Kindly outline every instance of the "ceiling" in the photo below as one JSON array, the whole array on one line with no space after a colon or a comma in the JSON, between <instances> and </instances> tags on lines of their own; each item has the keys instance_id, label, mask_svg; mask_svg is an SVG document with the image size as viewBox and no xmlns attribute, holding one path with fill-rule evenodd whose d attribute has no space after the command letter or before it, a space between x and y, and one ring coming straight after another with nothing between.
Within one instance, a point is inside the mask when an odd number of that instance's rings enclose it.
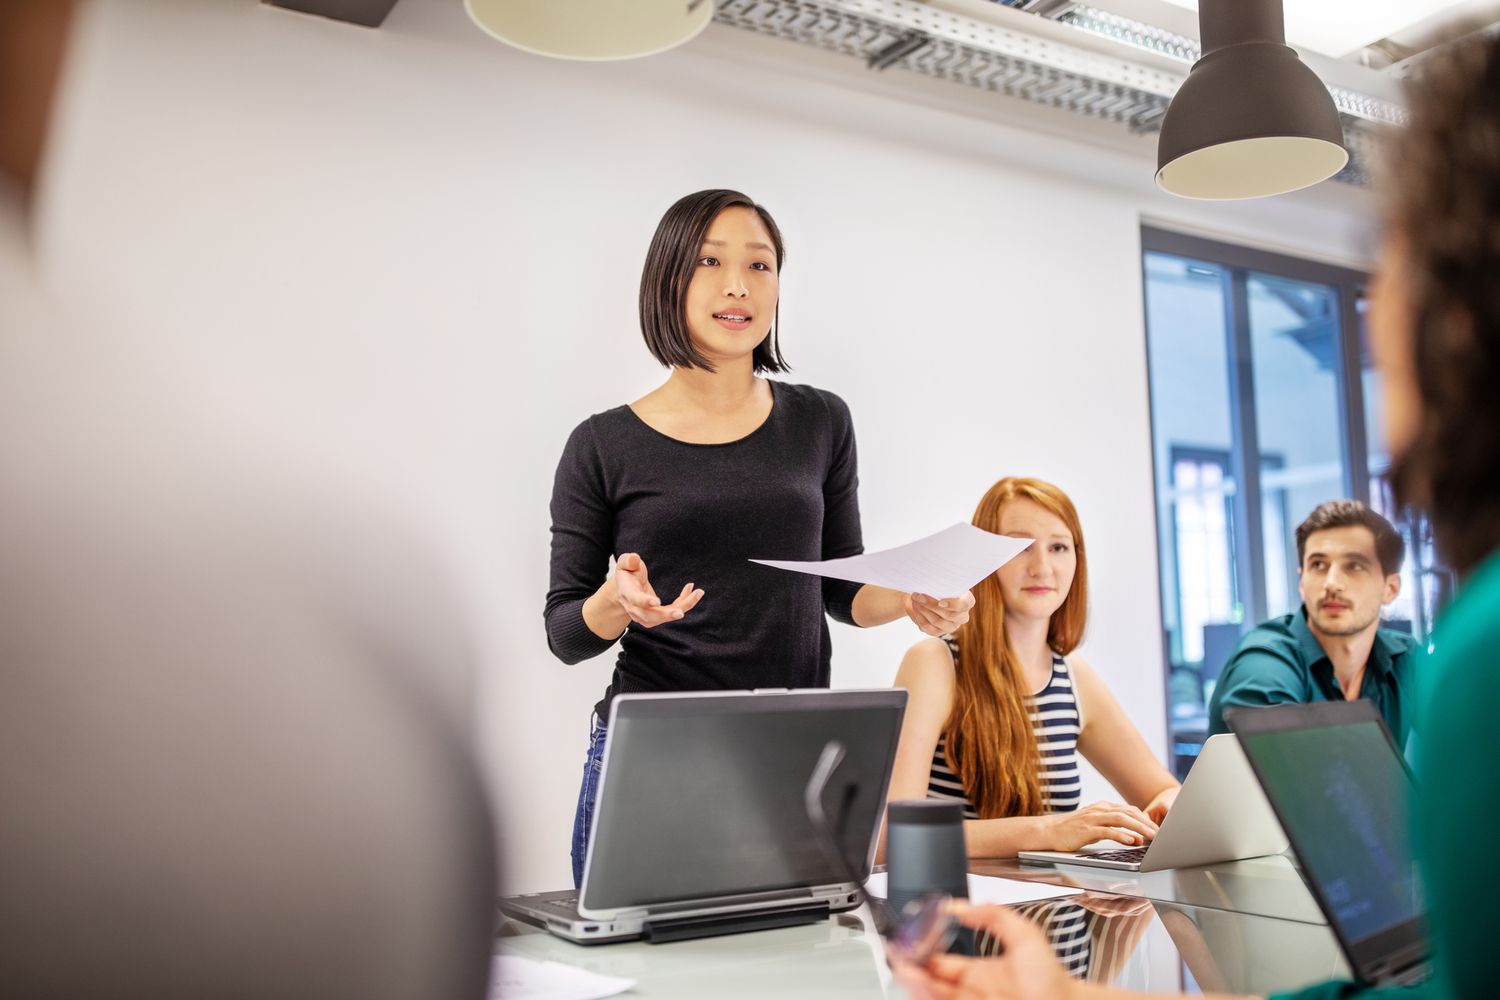
<instances>
[{"instance_id":1,"label":"ceiling","mask_svg":"<svg viewBox=\"0 0 1500 1000\"><path fill-rule=\"evenodd\" d=\"M1199 55L1197 0L714 0L715 22L856 58L871 72L906 71L1116 124L1140 135L1158 131L1167 105ZM1328 88L1342 120L1351 162L1336 179L1363 185L1369 156L1383 128L1405 123L1400 81L1432 54L1435 39L1456 32L1500 27L1500 0L1283 0L1287 39ZM398 0L261 0L266 3L377 26ZM1220 5L1250 0L1202 0Z\"/></svg>"},{"instance_id":2,"label":"ceiling","mask_svg":"<svg viewBox=\"0 0 1500 1000\"><path fill-rule=\"evenodd\" d=\"M1373 56L1365 51L1373 47L1376 66L1389 63L1388 51L1393 47L1415 54L1427 38L1465 20L1493 23L1500 14L1500 4L1482 0L1282 0L1288 43L1300 49L1310 50L1334 59L1364 62L1368 66ZM1199 0L1164 0L1196 12ZM1109 10L1111 0L1100 0L1098 6Z\"/></svg>"}]
</instances>

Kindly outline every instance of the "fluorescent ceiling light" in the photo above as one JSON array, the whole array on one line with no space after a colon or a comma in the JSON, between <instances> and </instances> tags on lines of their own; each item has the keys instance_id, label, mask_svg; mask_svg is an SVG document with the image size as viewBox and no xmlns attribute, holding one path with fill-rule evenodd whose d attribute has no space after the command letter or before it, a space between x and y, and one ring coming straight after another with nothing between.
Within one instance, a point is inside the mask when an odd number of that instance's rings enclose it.
<instances>
[{"instance_id":1,"label":"fluorescent ceiling light","mask_svg":"<svg viewBox=\"0 0 1500 1000\"><path fill-rule=\"evenodd\" d=\"M1335 58L1339 58L1447 9L1463 6L1453 0L1284 0L1286 35L1289 44ZM1198 10L1198 0L1167 0L1177 6Z\"/></svg>"}]
</instances>

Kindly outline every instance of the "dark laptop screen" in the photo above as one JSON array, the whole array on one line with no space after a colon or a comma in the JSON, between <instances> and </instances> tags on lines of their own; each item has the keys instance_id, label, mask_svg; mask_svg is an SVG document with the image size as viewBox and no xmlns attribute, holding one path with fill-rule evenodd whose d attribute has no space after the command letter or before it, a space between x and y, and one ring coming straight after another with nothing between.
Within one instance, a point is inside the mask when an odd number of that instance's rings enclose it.
<instances>
[{"instance_id":1,"label":"dark laptop screen","mask_svg":"<svg viewBox=\"0 0 1500 1000\"><path fill-rule=\"evenodd\" d=\"M1363 940L1418 918L1423 911L1409 831L1412 779L1379 721L1367 720L1339 724L1259 732L1239 729L1239 737L1310 879L1320 888L1329 917L1346 943Z\"/></svg>"}]
</instances>

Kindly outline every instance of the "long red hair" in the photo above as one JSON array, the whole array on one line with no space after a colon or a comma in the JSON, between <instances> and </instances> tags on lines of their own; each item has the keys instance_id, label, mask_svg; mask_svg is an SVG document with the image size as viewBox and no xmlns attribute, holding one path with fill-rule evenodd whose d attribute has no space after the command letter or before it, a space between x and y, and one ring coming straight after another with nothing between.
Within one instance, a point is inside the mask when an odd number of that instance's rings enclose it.
<instances>
[{"instance_id":1,"label":"long red hair","mask_svg":"<svg viewBox=\"0 0 1500 1000\"><path fill-rule=\"evenodd\" d=\"M966 796L981 818L1042 814L1045 808L1040 785L1040 757L1026 703L1029 692L1022 666L1007 638L1004 619L1005 605L997 573L990 575L973 588L975 603L968 622L957 631L956 682L953 707L945 728L947 760L964 785ZM1061 656L1070 653L1081 643L1087 618L1087 574L1084 540L1076 509L1065 493L1050 483L1034 478L1007 477L996 482L980 501L972 520L973 525L998 534L1004 506L1016 500L1030 500L1061 519L1072 534L1077 565L1070 590L1049 623L1048 646Z\"/></svg>"}]
</instances>

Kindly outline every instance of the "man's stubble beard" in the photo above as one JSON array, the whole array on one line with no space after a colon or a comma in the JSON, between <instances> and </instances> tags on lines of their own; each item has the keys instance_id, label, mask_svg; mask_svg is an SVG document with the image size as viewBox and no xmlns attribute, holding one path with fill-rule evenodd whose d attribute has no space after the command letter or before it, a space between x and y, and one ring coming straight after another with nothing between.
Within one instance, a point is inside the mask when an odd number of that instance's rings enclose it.
<instances>
[{"instance_id":1,"label":"man's stubble beard","mask_svg":"<svg viewBox=\"0 0 1500 1000\"><path fill-rule=\"evenodd\" d=\"M1313 623L1319 632L1329 636L1344 637L1359 634L1377 622L1379 618L1379 607L1368 616L1356 624L1331 628L1326 626L1322 618L1321 612L1312 613Z\"/></svg>"}]
</instances>

